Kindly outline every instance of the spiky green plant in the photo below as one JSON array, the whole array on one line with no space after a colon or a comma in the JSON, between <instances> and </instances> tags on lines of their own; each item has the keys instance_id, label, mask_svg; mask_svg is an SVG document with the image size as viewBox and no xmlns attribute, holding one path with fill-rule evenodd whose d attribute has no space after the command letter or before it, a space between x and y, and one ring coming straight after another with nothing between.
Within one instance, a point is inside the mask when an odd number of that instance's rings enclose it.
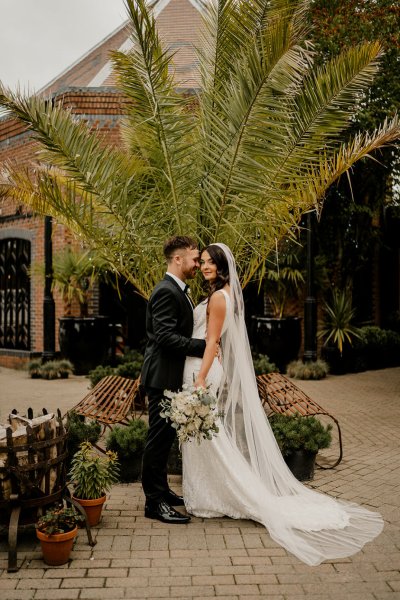
<instances>
[{"instance_id":1,"label":"spiky green plant","mask_svg":"<svg viewBox=\"0 0 400 600\"><path fill-rule=\"evenodd\" d=\"M80 444L80 448L73 457L69 474L74 486L74 494L77 498L84 499L96 499L101 497L111 489L112 485L118 482L119 478L119 466L118 457L115 452L109 451L101 457L89 441L85 441Z\"/></svg>"},{"instance_id":2,"label":"spiky green plant","mask_svg":"<svg viewBox=\"0 0 400 600\"><path fill-rule=\"evenodd\" d=\"M131 26L132 50L112 53L118 84L126 98L122 149L110 146L71 112L38 96L28 97L0 88L0 103L31 130L41 149L35 170L8 165L1 193L33 207L38 213L55 215L146 297L163 272L162 243L170 234L193 234L201 244L216 241L228 243L237 258L243 286L253 277L278 239L298 225L301 214L312 207L319 208L328 187L358 160L400 136L398 117L385 121L377 131L357 135L347 143L340 142L363 92L373 80L381 51L379 44L373 41L343 50L342 54L320 67L314 67L312 49L307 42L307 0L211 0L206 6L199 55L201 90L196 100L179 90L173 74L173 52L164 47L157 32L154 16L145 0L125 0Z\"/></svg>"},{"instance_id":3,"label":"spiky green plant","mask_svg":"<svg viewBox=\"0 0 400 600\"><path fill-rule=\"evenodd\" d=\"M323 306L324 314L324 326L318 334L318 337L324 338L325 344L331 341L339 350L342 355L343 347L346 341L351 344L354 337L360 338L360 330L356 326L352 325L352 321L355 315L355 310L352 306L352 296L348 289L340 290L332 290L332 298L331 302L325 302Z\"/></svg>"}]
</instances>

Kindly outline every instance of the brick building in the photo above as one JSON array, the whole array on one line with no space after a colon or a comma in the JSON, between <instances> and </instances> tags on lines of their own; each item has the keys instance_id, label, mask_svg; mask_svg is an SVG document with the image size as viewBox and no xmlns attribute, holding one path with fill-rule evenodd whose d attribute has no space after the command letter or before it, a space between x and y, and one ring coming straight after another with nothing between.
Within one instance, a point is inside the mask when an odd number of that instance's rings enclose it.
<instances>
[{"instance_id":1,"label":"brick building","mask_svg":"<svg viewBox=\"0 0 400 600\"><path fill-rule=\"evenodd\" d=\"M27 272L33 264L44 264L44 218L37 216L28 208L7 200L0 201L0 365L14 367L43 352L43 304L44 296L43 283L35 277L30 278ZM128 25L124 23L46 86L39 93L62 103L116 145L120 144L120 125L123 114L123 97L115 86L108 53L114 49L126 50L131 47ZM202 0L154 0L153 7L160 35L169 48L175 52L174 65L178 88L193 89L198 87L195 47L201 22ZM35 143L29 131L20 122L5 116L0 122L0 164L11 160L25 165L35 153ZM115 299L106 291L94 295L91 307L92 313L118 310ZM53 222L53 253L72 242L71 234L63 226ZM56 326L64 311L63 300L55 295ZM122 314L117 314L114 318L126 320L125 327L129 329L129 320L132 307L125 307Z\"/></svg>"},{"instance_id":2,"label":"brick building","mask_svg":"<svg viewBox=\"0 0 400 600\"><path fill-rule=\"evenodd\" d=\"M30 209L7 200L0 201L0 365L15 366L43 352L43 305L44 297L43 282L27 275L27 270L36 263L44 264L44 219L32 213ZM39 93L62 103L116 145L120 144L120 125L123 114L123 96L115 87L109 54L112 49L128 50L131 45L128 24L123 24L42 89ZM190 91L199 88L195 47L198 43L202 12L205 0L154 0L153 5L159 32L167 46L174 51L174 70L178 88ZM377 253L363 288L368 288L362 299L363 305L368 294L369 311L375 323L385 323L384 315L398 312L400 307L399 215L390 216L388 211L390 243L382 256ZM135 345L144 333L143 306L127 285L120 287L122 299L105 287L96 290L91 303L91 313L108 315L123 325L127 345ZM9 160L28 163L35 151L35 142L22 124L6 116L0 120L0 165ZM72 236L64 226L53 223L53 253L74 242ZM65 308L61 298L55 294L56 329ZM263 312L258 300L249 308L256 313Z\"/></svg>"}]
</instances>

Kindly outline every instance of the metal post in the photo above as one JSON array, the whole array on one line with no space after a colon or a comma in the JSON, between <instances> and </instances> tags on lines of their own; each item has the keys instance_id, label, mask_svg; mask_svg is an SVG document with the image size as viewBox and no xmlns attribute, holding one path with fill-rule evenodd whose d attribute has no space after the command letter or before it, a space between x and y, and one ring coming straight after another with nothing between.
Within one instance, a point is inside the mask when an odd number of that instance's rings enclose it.
<instances>
[{"instance_id":1,"label":"metal post","mask_svg":"<svg viewBox=\"0 0 400 600\"><path fill-rule=\"evenodd\" d=\"M304 305L304 348L303 361L317 361L317 303L315 295L314 272L314 240L313 231L315 219L315 215L314 211L307 212L307 252L306 275L306 297Z\"/></svg>"},{"instance_id":2,"label":"metal post","mask_svg":"<svg viewBox=\"0 0 400 600\"><path fill-rule=\"evenodd\" d=\"M42 356L43 362L54 359L55 355L55 305L51 289L53 268L52 263L52 217L45 215L44 232L44 245L45 267L45 281L43 307L43 351Z\"/></svg>"}]
</instances>

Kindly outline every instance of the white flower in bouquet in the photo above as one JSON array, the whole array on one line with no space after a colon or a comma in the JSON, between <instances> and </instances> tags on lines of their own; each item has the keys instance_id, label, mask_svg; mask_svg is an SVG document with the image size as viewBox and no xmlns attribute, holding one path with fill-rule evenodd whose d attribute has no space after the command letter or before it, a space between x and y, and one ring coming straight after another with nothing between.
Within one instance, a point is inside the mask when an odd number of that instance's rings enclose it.
<instances>
[{"instance_id":1,"label":"white flower in bouquet","mask_svg":"<svg viewBox=\"0 0 400 600\"><path fill-rule=\"evenodd\" d=\"M172 426L177 430L177 435L180 446L184 442L193 439L200 443L202 439L212 439L212 436L217 434L219 430L217 423L218 417L222 416L217 410L217 401L214 395L206 388L197 388L185 385L182 390L178 392L164 391L165 398L161 401L161 405L162 409L160 415L164 418L170 421Z\"/></svg>"}]
</instances>

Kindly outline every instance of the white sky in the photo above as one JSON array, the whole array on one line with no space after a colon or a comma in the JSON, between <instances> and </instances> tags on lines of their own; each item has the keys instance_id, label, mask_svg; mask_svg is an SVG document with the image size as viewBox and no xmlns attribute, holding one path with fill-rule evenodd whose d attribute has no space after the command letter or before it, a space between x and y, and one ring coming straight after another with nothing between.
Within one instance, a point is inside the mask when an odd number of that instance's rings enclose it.
<instances>
[{"instance_id":1,"label":"white sky","mask_svg":"<svg viewBox=\"0 0 400 600\"><path fill-rule=\"evenodd\" d=\"M0 80L2 84L13 89L19 84L22 90L37 91L73 63L127 19L127 14L123 0L0 0Z\"/></svg>"}]
</instances>

